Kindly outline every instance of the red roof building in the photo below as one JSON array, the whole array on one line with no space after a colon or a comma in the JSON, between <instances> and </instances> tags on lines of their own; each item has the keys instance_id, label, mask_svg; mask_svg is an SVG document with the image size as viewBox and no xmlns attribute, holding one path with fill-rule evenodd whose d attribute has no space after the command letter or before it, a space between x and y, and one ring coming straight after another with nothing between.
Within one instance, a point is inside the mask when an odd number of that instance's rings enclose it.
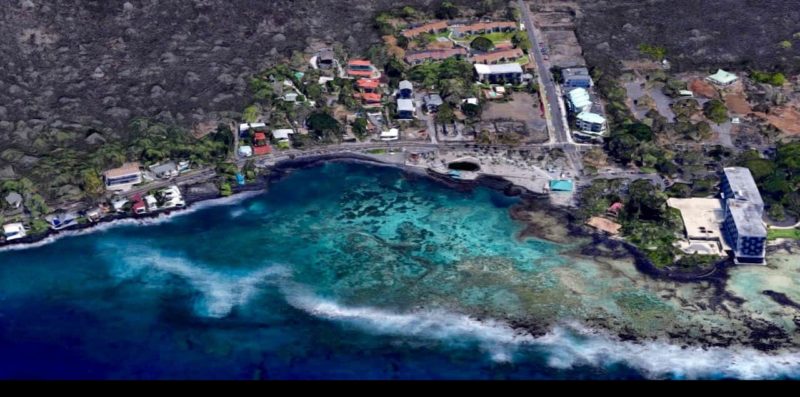
<instances>
[{"instance_id":1,"label":"red roof building","mask_svg":"<svg viewBox=\"0 0 800 397\"><path fill-rule=\"evenodd\" d=\"M266 134L262 132L259 132L254 135L254 154L258 156L267 154L271 153L271 148L267 140Z\"/></svg>"},{"instance_id":2,"label":"red roof building","mask_svg":"<svg viewBox=\"0 0 800 397\"><path fill-rule=\"evenodd\" d=\"M447 30L448 28L448 23L445 21L435 21L417 27L405 30L402 33L403 36L410 39L424 33L435 33Z\"/></svg>"},{"instance_id":3,"label":"red roof building","mask_svg":"<svg viewBox=\"0 0 800 397\"><path fill-rule=\"evenodd\" d=\"M361 95L361 97L365 103L381 103L382 97L380 94L376 93L365 93Z\"/></svg>"},{"instance_id":4,"label":"red roof building","mask_svg":"<svg viewBox=\"0 0 800 397\"><path fill-rule=\"evenodd\" d=\"M379 87L380 83L378 79L362 79L357 80L357 87L364 92L373 92Z\"/></svg>"},{"instance_id":5,"label":"red roof building","mask_svg":"<svg viewBox=\"0 0 800 397\"><path fill-rule=\"evenodd\" d=\"M347 73L352 76L359 77L372 77L376 70L369 60L352 60L348 62L348 66Z\"/></svg>"}]
</instances>

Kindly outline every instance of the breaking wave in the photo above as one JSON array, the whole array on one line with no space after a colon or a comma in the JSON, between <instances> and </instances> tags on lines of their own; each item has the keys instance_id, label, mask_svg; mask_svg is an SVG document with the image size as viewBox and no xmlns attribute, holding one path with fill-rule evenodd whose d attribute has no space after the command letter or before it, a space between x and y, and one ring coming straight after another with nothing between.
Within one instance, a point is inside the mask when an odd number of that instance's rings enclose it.
<instances>
[{"instance_id":1,"label":"breaking wave","mask_svg":"<svg viewBox=\"0 0 800 397\"><path fill-rule=\"evenodd\" d=\"M696 379L701 378L726 378L753 379L791 377L800 374L800 354L789 352L770 354L747 348L714 348L684 347L666 342L628 342L603 332L590 329L575 323L558 325L546 335L537 337L496 320L479 320L463 314L441 310L430 310L401 313L370 307L350 307L315 295L310 288L292 281L290 267L269 265L250 271L219 271L195 264L183 256L159 252L143 246L125 254L121 267L114 270L115 277L126 278L141 275L144 269L155 269L162 277L144 275L151 282L166 282L164 274L181 277L203 295L194 305L195 315L214 318L224 318L236 307L246 305L264 288L277 288L290 306L318 318L350 324L367 333L444 342L453 345L477 346L497 362L512 362L531 354L545 357L545 361L551 368L567 370L579 366L606 367L623 363L650 378Z\"/></svg>"}]
</instances>

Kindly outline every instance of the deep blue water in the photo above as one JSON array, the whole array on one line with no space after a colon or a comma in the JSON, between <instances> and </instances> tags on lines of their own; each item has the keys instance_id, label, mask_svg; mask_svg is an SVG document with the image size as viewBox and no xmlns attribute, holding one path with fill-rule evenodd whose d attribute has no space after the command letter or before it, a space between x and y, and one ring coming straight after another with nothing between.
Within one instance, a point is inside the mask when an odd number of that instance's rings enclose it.
<instances>
[{"instance_id":1,"label":"deep blue water","mask_svg":"<svg viewBox=\"0 0 800 397\"><path fill-rule=\"evenodd\" d=\"M519 241L513 236L520 228L508 217L508 208L516 200L482 188L468 193L452 191L426 180L410 180L397 170L359 165L331 164L298 172L271 187L270 192L145 225L120 225L26 250L0 252L0 379L636 379L645 375L624 359L604 359L605 352L583 360L574 357L602 342L565 331L555 339L540 340L515 332L501 322L476 320L478 308L500 315L524 312L523 297L513 294L495 274L545 274L548 268L570 265L558 246L540 241ZM680 369L654 375L681 378Z\"/></svg>"}]
</instances>

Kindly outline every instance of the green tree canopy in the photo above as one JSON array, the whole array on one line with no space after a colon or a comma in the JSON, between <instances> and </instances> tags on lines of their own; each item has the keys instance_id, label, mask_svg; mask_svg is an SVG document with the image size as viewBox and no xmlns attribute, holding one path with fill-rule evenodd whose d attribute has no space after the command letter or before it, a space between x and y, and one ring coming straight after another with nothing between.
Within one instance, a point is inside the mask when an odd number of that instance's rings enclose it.
<instances>
[{"instance_id":1,"label":"green tree canopy","mask_svg":"<svg viewBox=\"0 0 800 397\"><path fill-rule=\"evenodd\" d=\"M470 47L475 50L484 52L488 52L494 48L494 43L489 39L485 37L481 36L476 38L470 43Z\"/></svg>"},{"instance_id":2,"label":"green tree canopy","mask_svg":"<svg viewBox=\"0 0 800 397\"><path fill-rule=\"evenodd\" d=\"M724 103L719 100L715 99L708 102L704 105L704 113L708 119L718 124L724 124L728 119L728 111Z\"/></svg>"}]
</instances>

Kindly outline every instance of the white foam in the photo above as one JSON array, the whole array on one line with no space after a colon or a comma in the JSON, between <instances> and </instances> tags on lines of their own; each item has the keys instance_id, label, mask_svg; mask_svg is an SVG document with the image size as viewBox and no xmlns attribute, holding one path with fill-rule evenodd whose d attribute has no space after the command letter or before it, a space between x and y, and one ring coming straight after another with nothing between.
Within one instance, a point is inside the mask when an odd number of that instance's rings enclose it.
<instances>
[{"instance_id":1,"label":"white foam","mask_svg":"<svg viewBox=\"0 0 800 397\"><path fill-rule=\"evenodd\" d=\"M163 252L144 247L131 247L122 257L122 262L111 271L114 276L124 279L135 277L143 277L147 282L159 284L167 281L162 275L179 276L202 294L202 299L195 302L195 313L202 317L221 318L227 316L236 307L246 304L258 293L260 285L269 277L287 277L290 273L287 267L272 265L262 267L244 272L226 271L217 271L196 265L183 256ZM156 274L145 274L146 270L157 270ZM119 252L113 251L112 255L116 256Z\"/></svg>"},{"instance_id":2,"label":"white foam","mask_svg":"<svg viewBox=\"0 0 800 397\"><path fill-rule=\"evenodd\" d=\"M141 276L144 270L155 269L159 275L172 275L182 277L204 296L195 306L197 315L218 318L227 316L234 307L245 305L255 297L260 289L266 286L278 286L290 305L319 318L351 324L368 333L409 337L419 340L443 341L452 344L478 345L495 362L510 362L522 351L532 354L544 354L548 365L557 369L567 369L579 366L605 367L623 363L650 378L670 378L693 379L708 377L729 377L743 379L773 378L800 375L800 353L788 351L772 354L749 348L685 348L666 342L652 342L640 343L625 341L601 331L592 330L575 323L560 325L544 336L536 337L496 320L478 320L467 315L441 310L423 310L400 313L369 307L350 307L316 296L309 288L291 281L291 271L283 266L266 266L246 272L217 271L197 265L180 255L172 255L145 247L140 247L122 255L124 265L114 273L121 278ZM149 281L166 282L164 278Z\"/></svg>"},{"instance_id":3,"label":"white foam","mask_svg":"<svg viewBox=\"0 0 800 397\"><path fill-rule=\"evenodd\" d=\"M94 226L83 229L75 230L62 231L35 242L27 244L16 244L0 247L0 252L9 251L17 251L24 250L46 246L64 238L79 236L110 230L121 226L136 225L144 226L162 224L170 221L178 217L188 215L207 208L222 206L233 205L241 202L261 194L261 191L253 191L239 194L233 196L208 200L195 203L184 209L180 210L175 210L168 214L162 213L156 217L148 218L126 218L109 222L100 223Z\"/></svg>"},{"instance_id":4,"label":"white foam","mask_svg":"<svg viewBox=\"0 0 800 397\"><path fill-rule=\"evenodd\" d=\"M480 347L488 352L493 360L499 362L512 361L516 352L521 349L541 351L547 355L547 364L554 368L568 369L578 365L601 367L624 363L651 378L671 377L693 379L708 377L730 377L742 379L773 378L800 374L800 355L796 352L785 351L777 354L766 353L749 348L685 348L665 342L653 342L639 343L624 341L602 332L590 330L578 324L566 324L556 327L546 335L537 337L513 329L505 323L492 320L479 321L465 315L440 311L424 311L401 314L363 307L347 307L310 295L301 288L290 288L285 291L290 304L313 315L330 320L349 322L369 332L383 334L409 336L453 341L469 339L479 342Z\"/></svg>"}]
</instances>

